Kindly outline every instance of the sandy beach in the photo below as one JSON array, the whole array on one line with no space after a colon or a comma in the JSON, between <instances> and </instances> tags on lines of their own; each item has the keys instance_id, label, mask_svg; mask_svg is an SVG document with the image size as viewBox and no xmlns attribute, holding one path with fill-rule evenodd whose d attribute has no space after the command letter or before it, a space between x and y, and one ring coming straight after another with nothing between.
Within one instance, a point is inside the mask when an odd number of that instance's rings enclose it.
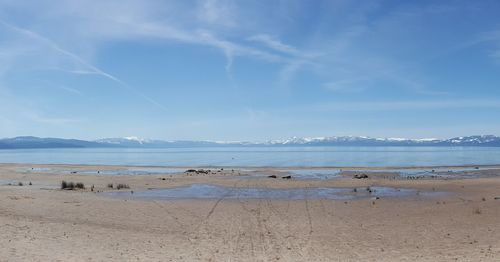
<instances>
[{"instance_id":1,"label":"sandy beach","mask_svg":"<svg viewBox=\"0 0 500 262\"><path fill-rule=\"evenodd\" d=\"M96 166L1 164L0 170L0 261L499 261L500 254L500 167L465 167L446 176L439 176L447 167L426 167L432 174L401 177L386 168L331 168L339 171L335 178L309 179L292 174L290 179L281 178L290 175L289 170L282 168L202 168L210 172L170 172L141 175L129 175L125 166ZM187 188L193 185L207 185L230 190L231 194L208 198L186 198L166 199L151 197L140 197L143 192L155 192L159 189ZM255 193L255 188L277 193L287 192L292 197L250 197L237 192ZM324 197L313 195L319 189L341 188L350 192ZM84 183L86 189L60 190L61 180ZM373 188L391 189L395 192L408 192L403 195L377 195ZM369 178L353 179L355 174L366 174ZM475 177L463 178L461 173L474 173ZM126 185L130 188L116 189L118 184ZM310 192L310 197L293 192ZM176 169L192 169L187 166Z\"/></svg>"}]
</instances>

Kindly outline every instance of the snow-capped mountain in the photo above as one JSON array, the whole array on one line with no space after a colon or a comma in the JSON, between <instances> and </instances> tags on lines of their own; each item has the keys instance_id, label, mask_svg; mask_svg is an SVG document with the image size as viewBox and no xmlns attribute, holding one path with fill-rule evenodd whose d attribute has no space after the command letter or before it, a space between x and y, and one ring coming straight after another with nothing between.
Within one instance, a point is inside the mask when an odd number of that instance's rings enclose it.
<instances>
[{"instance_id":1,"label":"snow-capped mountain","mask_svg":"<svg viewBox=\"0 0 500 262\"><path fill-rule=\"evenodd\" d=\"M138 137L132 136L131 137L117 138L108 138L96 140L94 142L104 145L128 146L142 146L150 144L164 142L164 141L157 140L143 139Z\"/></svg>"},{"instance_id":2,"label":"snow-capped mountain","mask_svg":"<svg viewBox=\"0 0 500 262\"><path fill-rule=\"evenodd\" d=\"M220 145L233 144L230 142L222 142L200 141L167 141L161 140L145 139L132 136L133 137L115 138L110 138L95 140L94 142L101 144L103 146L133 147L152 148L158 148L181 147L186 147L209 146L215 146Z\"/></svg>"},{"instance_id":3,"label":"snow-capped mountain","mask_svg":"<svg viewBox=\"0 0 500 262\"><path fill-rule=\"evenodd\" d=\"M444 141L446 143L451 145L468 146L485 146L489 145L494 146L499 146L500 144L500 137L492 135L483 135L481 136L476 136L458 137L449 139Z\"/></svg>"},{"instance_id":4,"label":"snow-capped mountain","mask_svg":"<svg viewBox=\"0 0 500 262\"><path fill-rule=\"evenodd\" d=\"M135 137L127 138L117 138L97 140L96 142L104 144L110 144L130 147L134 146L141 147L196 147L219 146L500 146L500 137L488 135L476 136L459 137L442 140L433 138L414 139L398 138L374 138L362 136L343 136L321 137L294 137L282 140L273 140L262 142L216 141L168 141L140 139Z\"/></svg>"},{"instance_id":5,"label":"snow-capped mountain","mask_svg":"<svg viewBox=\"0 0 500 262\"><path fill-rule=\"evenodd\" d=\"M73 139L26 137L20 137L0 139L0 149L41 148L96 148L109 147L132 148L163 148L196 147L223 147L246 146L271 146L275 147L280 146L481 146L500 147L500 137L492 135L484 135L480 136L475 136L457 137L443 140L431 138L417 139L395 138L375 138L360 136L319 137L307 138L293 137L289 139L260 142L218 141L171 141L144 139L136 137L112 138L101 139L93 141L89 141Z\"/></svg>"}]
</instances>

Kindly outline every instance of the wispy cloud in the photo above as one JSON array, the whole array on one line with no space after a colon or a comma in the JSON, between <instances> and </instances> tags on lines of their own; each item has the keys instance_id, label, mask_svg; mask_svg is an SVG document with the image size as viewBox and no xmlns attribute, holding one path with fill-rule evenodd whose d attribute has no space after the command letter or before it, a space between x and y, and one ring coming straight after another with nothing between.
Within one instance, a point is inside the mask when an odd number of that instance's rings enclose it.
<instances>
[{"instance_id":1,"label":"wispy cloud","mask_svg":"<svg viewBox=\"0 0 500 262\"><path fill-rule=\"evenodd\" d=\"M83 70L76 70L70 69L66 71L69 72L79 74L93 74L104 77L137 94L144 99L150 103L166 111L169 111L165 106L158 102L154 99L146 95L137 89L131 86L125 82L118 78L110 74L87 62L77 55L60 47L54 42L47 38L33 31L16 26L1 20L0 19L0 24L1 24L10 29L20 33L27 36L33 40L37 41L43 45L56 52L63 56L68 57L79 65L82 66Z\"/></svg>"},{"instance_id":2,"label":"wispy cloud","mask_svg":"<svg viewBox=\"0 0 500 262\"><path fill-rule=\"evenodd\" d=\"M206 0L204 1L199 1L197 11L197 16L199 20L205 23L216 25L220 25L226 27L232 27L236 26L236 22L237 12L235 5L236 3L232 1L222 0Z\"/></svg>"},{"instance_id":3,"label":"wispy cloud","mask_svg":"<svg viewBox=\"0 0 500 262\"><path fill-rule=\"evenodd\" d=\"M78 123L83 121L81 119L65 118L61 118L51 117L39 114L40 113L31 112L27 112L23 114L25 115L25 116L32 121L33 121L44 124L59 125L65 125Z\"/></svg>"},{"instance_id":4,"label":"wispy cloud","mask_svg":"<svg viewBox=\"0 0 500 262\"><path fill-rule=\"evenodd\" d=\"M405 110L426 110L449 109L463 109L500 108L500 100L496 99L459 99L455 100L441 100L443 101L433 100L407 101L392 101L374 102L370 101L360 102L343 102L324 104L320 104L301 109L301 110L322 112L337 111L382 111Z\"/></svg>"},{"instance_id":5,"label":"wispy cloud","mask_svg":"<svg viewBox=\"0 0 500 262\"><path fill-rule=\"evenodd\" d=\"M333 92L359 92L364 90L364 88L356 83L359 81L364 79L363 78L359 78L357 79L346 79L335 81L333 81L327 82L323 84L323 88Z\"/></svg>"},{"instance_id":6,"label":"wispy cloud","mask_svg":"<svg viewBox=\"0 0 500 262\"><path fill-rule=\"evenodd\" d=\"M261 43L270 48L276 51L296 56L300 56L300 52L295 48L289 45L283 43L278 39L269 35L265 34L258 34L260 35L255 35L248 38L248 40L257 42Z\"/></svg>"},{"instance_id":7,"label":"wispy cloud","mask_svg":"<svg viewBox=\"0 0 500 262\"><path fill-rule=\"evenodd\" d=\"M65 86L56 86L58 87L55 87L59 89L67 92L70 93L80 96L83 96L83 93L80 91L74 88L72 88Z\"/></svg>"}]
</instances>

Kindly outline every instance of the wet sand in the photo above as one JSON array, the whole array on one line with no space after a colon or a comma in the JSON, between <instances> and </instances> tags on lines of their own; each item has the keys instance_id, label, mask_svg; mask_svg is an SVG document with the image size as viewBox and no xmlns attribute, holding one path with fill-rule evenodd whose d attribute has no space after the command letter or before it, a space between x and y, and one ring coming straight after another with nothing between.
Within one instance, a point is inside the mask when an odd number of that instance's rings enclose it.
<instances>
[{"instance_id":1,"label":"wet sand","mask_svg":"<svg viewBox=\"0 0 500 262\"><path fill-rule=\"evenodd\" d=\"M251 168L237 167L220 169L211 167L209 173L171 173L165 169L145 175L133 175L115 170L127 170L122 166L21 165L3 164L0 170L0 261L295 261L498 261L500 257L500 199L494 199L500 196L500 167L444 167L439 169L458 169L447 177L403 177L391 172L391 168L352 168L330 167L324 169L336 170L341 175L326 179L281 178L290 174L289 170L306 170L322 168ZM364 194L362 198L346 199L269 197L259 198L214 196L209 198L179 199L140 198L133 196L149 190L188 187L194 184L217 186L234 190L255 188L281 190L328 188L350 188L385 187L412 190L410 195L377 197ZM59 190L61 180L85 183L85 190ZM465 179L459 176L463 172L474 172L474 177ZM353 179L354 174L368 174L368 179ZM131 189L116 190L116 184L127 184ZM438 167L413 167L409 169L432 170ZM126 192L126 196L114 197L113 192ZM444 194L425 195L426 192L439 192ZM114 189L107 187L112 182ZM267 178L274 174L278 178Z\"/></svg>"}]
</instances>

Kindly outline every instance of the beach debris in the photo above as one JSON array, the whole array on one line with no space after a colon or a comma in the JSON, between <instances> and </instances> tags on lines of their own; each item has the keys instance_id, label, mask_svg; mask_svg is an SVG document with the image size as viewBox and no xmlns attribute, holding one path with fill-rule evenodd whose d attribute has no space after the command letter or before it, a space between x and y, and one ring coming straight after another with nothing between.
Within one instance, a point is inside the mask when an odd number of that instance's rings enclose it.
<instances>
[{"instance_id":1,"label":"beach debris","mask_svg":"<svg viewBox=\"0 0 500 262\"><path fill-rule=\"evenodd\" d=\"M204 174L209 174L210 170L206 170L200 169L198 171L197 169L197 174L201 174L199 173Z\"/></svg>"},{"instance_id":2,"label":"beach debris","mask_svg":"<svg viewBox=\"0 0 500 262\"><path fill-rule=\"evenodd\" d=\"M355 174L353 178L358 179L365 179L369 178L367 174L363 173L361 174Z\"/></svg>"},{"instance_id":3,"label":"beach debris","mask_svg":"<svg viewBox=\"0 0 500 262\"><path fill-rule=\"evenodd\" d=\"M277 176L275 175L269 175L268 178L277 178Z\"/></svg>"},{"instance_id":4,"label":"beach debris","mask_svg":"<svg viewBox=\"0 0 500 262\"><path fill-rule=\"evenodd\" d=\"M29 183L30 187L32 184L31 180Z\"/></svg>"},{"instance_id":5,"label":"beach debris","mask_svg":"<svg viewBox=\"0 0 500 262\"><path fill-rule=\"evenodd\" d=\"M92 184L91 188L91 192L95 191L94 190L94 184Z\"/></svg>"},{"instance_id":6,"label":"beach debris","mask_svg":"<svg viewBox=\"0 0 500 262\"><path fill-rule=\"evenodd\" d=\"M193 169L189 169L184 172L190 174L190 173L203 174L208 174L212 171L211 170L197 169L199 170Z\"/></svg>"},{"instance_id":7,"label":"beach debris","mask_svg":"<svg viewBox=\"0 0 500 262\"><path fill-rule=\"evenodd\" d=\"M286 176L283 176L282 179L290 179L293 177L290 175Z\"/></svg>"},{"instance_id":8,"label":"beach debris","mask_svg":"<svg viewBox=\"0 0 500 262\"><path fill-rule=\"evenodd\" d=\"M77 174L77 171L72 171L69 173L73 174Z\"/></svg>"}]
</instances>

